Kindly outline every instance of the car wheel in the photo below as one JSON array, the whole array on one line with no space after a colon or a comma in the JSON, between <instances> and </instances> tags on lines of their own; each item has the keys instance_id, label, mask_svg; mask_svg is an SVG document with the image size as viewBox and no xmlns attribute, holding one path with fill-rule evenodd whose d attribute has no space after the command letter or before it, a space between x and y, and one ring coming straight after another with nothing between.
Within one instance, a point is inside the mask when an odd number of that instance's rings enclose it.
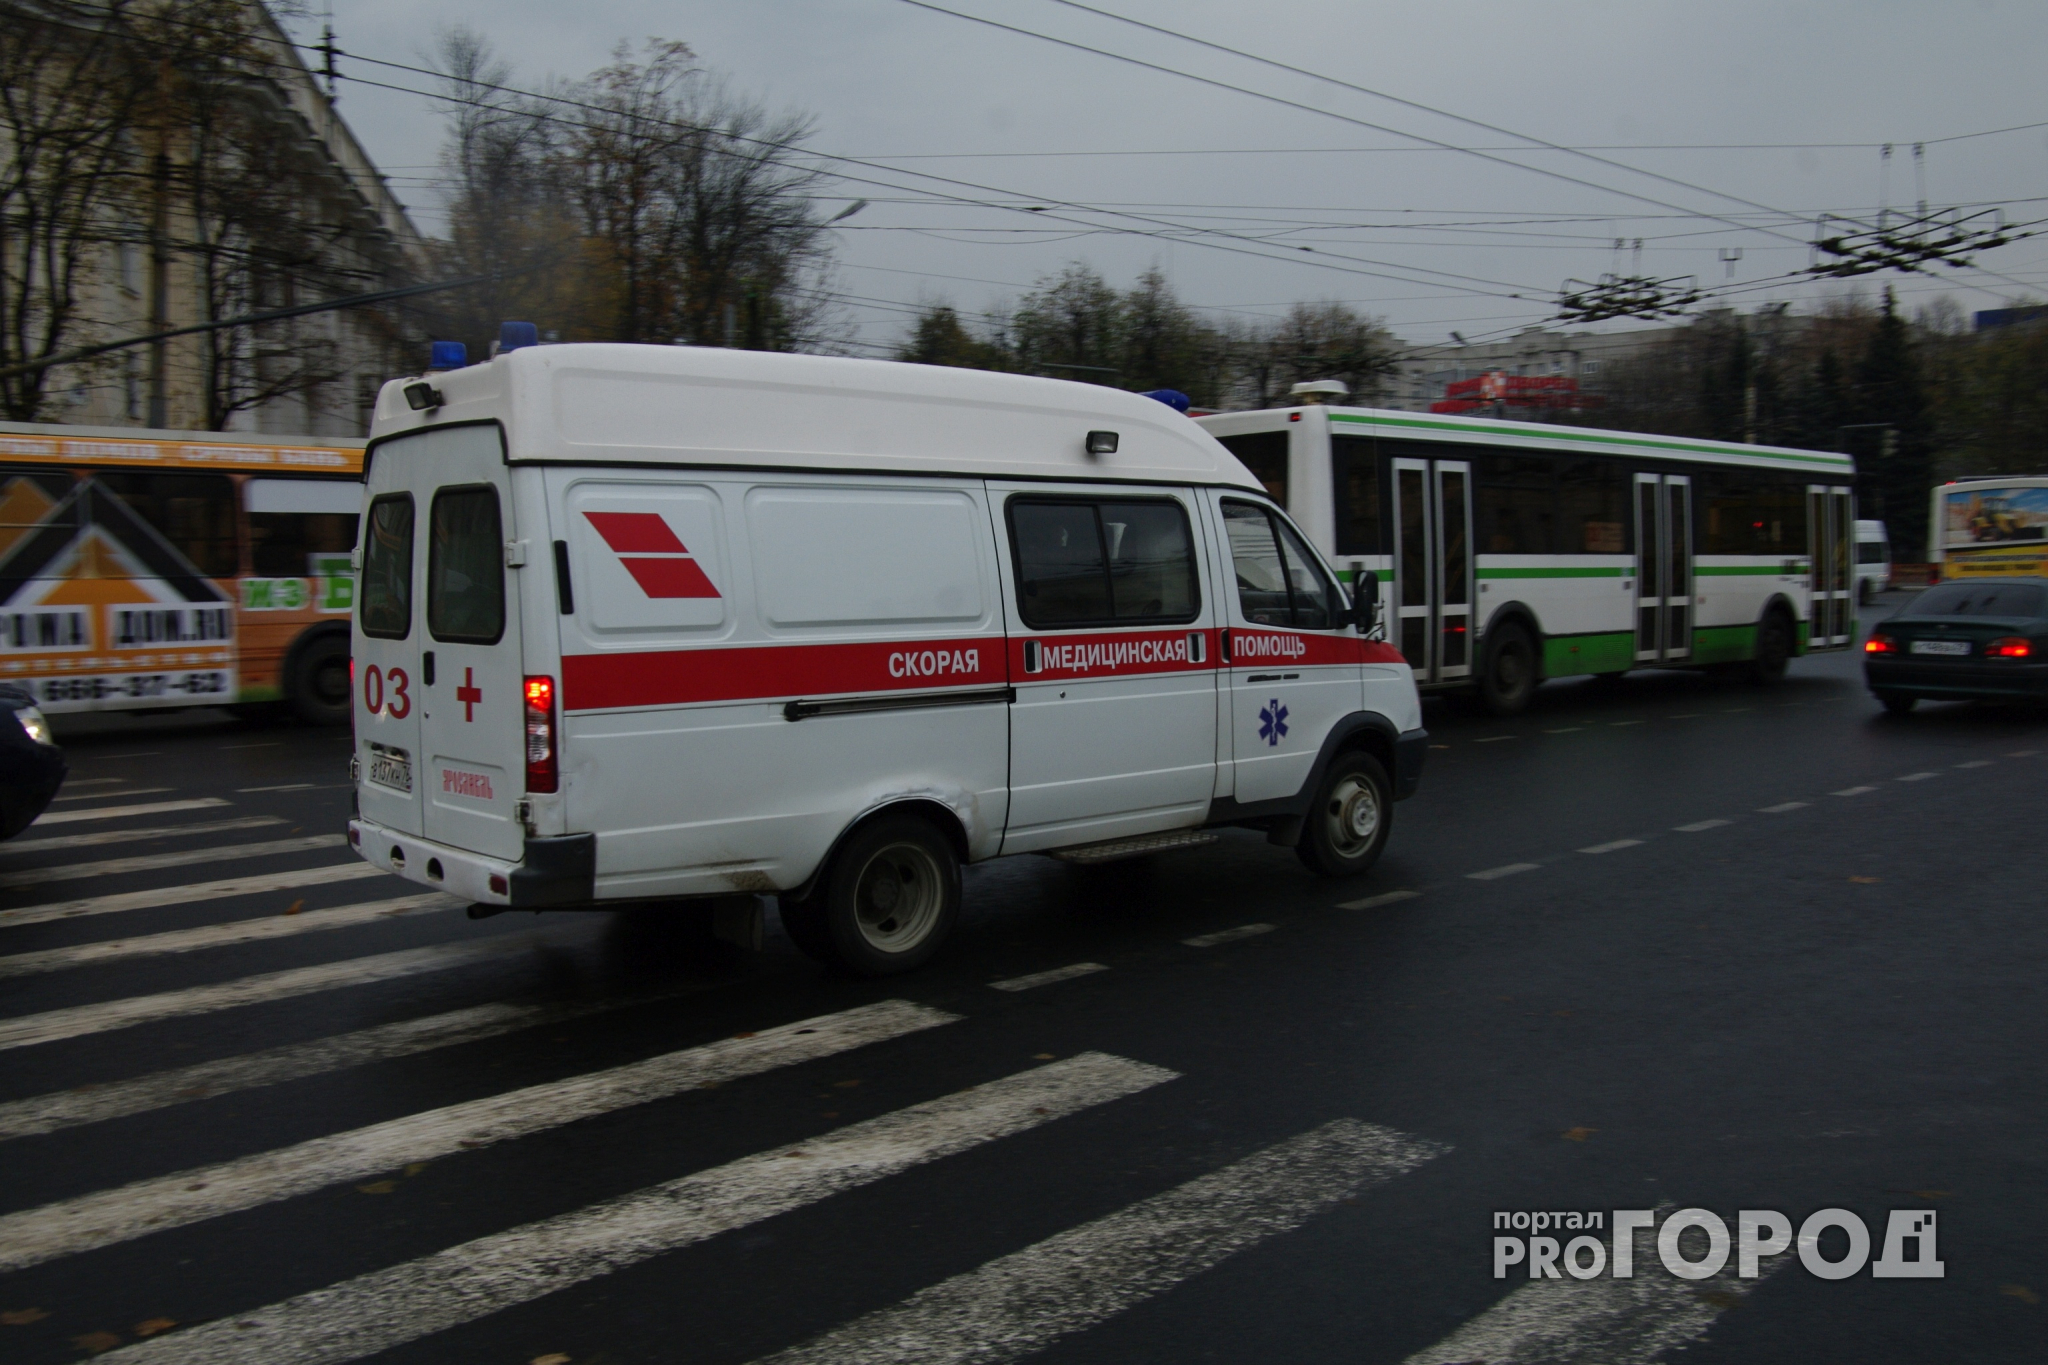
<instances>
[{"instance_id":1,"label":"car wheel","mask_svg":"<svg viewBox=\"0 0 2048 1365\"><path fill-rule=\"evenodd\" d=\"M306 723L319 726L340 725L349 722L351 709L350 648L347 638L330 635L318 639L298 651L292 662L286 690L289 702L295 714Z\"/></svg>"},{"instance_id":2,"label":"car wheel","mask_svg":"<svg viewBox=\"0 0 2048 1365\"><path fill-rule=\"evenodd\" d=\"M1369 754L1347 753L1334 760L1309 811L1297 850L1298 858L1312 871L1324 877L1350 877L1364 872L1377 861L1391 830L1393 807L1391 787L1383 766Z\"/></svg>"},{"instance_id":3,"label":"car wheel","mask_svg":"<svg viewBox=\"0 0 2048 1365\"><path fill-rule=\"evenodd\" d=\"M1485 662L1480 678L1480 697L1487 710L1497 716L1516 715L1526 709L1537 687L1538 675L1535 646L1528 630L1516 622L1507 622L1490 630Z\"/></svg>"},{"instance_id":4,"label":"car wheel","mask_svg":"<svg viewBox=\"0 0 2048 1365\"><path fill-rule=\"evenodd\" d=\"M837 962L861 976L891 975L915 969L933 956L957 920L961 891L960 864L952 845L927 821L913 816L885 816L856 832L839 851L820 891L824 922Z\"/></svg>"},{"instance_id":5,"label":"car wheel","mask_svg":"<svg viewBox=\"0 0 2048 1365\"><path fill-rule=\"evenodd\" d=\"M1915 708L1918 698L1912 695L1892 692L1877 693L1877 698L1888 714L1905 716Z\"/></svg>"},{"instance_id":6,"label":"car wheel","mask_svg":"<svg viewBox=\"0 0 2048 1365\"><path fill-rule=\"evenodd\" d=\"M1775 609L1766 614L1757 629L1755 652L1749 668L1750 681L1761 686L1773 685L1784 678L1794 646L1793 626L1784 611Z\"/></svg>"}]
</instances>

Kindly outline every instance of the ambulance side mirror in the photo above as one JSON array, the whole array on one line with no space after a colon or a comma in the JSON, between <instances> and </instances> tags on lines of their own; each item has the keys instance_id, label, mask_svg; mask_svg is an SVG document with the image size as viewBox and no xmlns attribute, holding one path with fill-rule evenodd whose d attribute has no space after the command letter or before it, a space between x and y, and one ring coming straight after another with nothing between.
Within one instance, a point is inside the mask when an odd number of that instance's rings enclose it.
<instances>
[{"instance_id":1,"label":"ambulance side mirror","mask_svg":"<svg viewBox=\"0 0 2048 1365\"><path fill-rule=\"evenodd\" d=\"M1362 633L1373 629L1377 623L1379 603L1379 581L1376 571L1360 568L1354 570L1352 589L1352 621Z\"/></svg>"}]
</instances>

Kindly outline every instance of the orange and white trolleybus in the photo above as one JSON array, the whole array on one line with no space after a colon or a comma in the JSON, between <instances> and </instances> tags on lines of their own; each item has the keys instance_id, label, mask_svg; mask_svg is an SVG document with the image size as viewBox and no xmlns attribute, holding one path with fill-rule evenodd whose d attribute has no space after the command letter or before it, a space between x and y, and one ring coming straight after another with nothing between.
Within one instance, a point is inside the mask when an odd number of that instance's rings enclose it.
<instances>
[{"instance_id":1,"label":"orange and white trolleybus","mask_svg":"<svg viewBox=\"0 0 2048 1365\"><path fill-rule=\"evenodd\" d=\"M28 687L46 712L66 712L284 702L316 724L348 719L349 614L354 601L350 565L361 498L362 441L0 423L0 679Z\"/></svg>"}]
</instances>

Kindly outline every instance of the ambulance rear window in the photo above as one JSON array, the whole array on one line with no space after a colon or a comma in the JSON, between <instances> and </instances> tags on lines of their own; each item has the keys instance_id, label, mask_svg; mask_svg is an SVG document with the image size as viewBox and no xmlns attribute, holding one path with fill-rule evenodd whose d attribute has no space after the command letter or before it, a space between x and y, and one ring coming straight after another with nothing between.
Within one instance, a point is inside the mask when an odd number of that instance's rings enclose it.
<instances>
[{"instance_id":1,"label":"ambulance rear window","mask_svg":"<svg viewBox=\"0 0 2048 1365\"><path fill-rule=\"evenodd\" d=\"M485 644L497 643L503 633L505 613L503 546L498 498L494 487L481 486L439 490L432 501L427 614L430 632L437 641Z\"/></svg>"},{"instance_id":2,"label":"ambulance rear window","mask_svg":"<svg viewBox=\"0 0 2048 1365\"><path fill-rule=\"evenodd\" d=\"M411 615L410 595L413 547L414 507L410 494L384 495L373 501L366 517L367 531L360 588L360 624L365 634L374 638L405 639L409 634Z\"/></svg>"}]
</instances>

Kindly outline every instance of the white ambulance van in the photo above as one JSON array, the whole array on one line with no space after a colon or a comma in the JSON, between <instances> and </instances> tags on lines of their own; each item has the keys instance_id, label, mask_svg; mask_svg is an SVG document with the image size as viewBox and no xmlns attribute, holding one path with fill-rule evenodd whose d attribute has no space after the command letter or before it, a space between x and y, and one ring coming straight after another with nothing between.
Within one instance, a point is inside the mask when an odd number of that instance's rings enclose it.
<instances>
[{"instance_id":1,"label":"white ambulance van","mask_svg":"<svg viewBox=\"0 0 2048 1365\"><path fill-rule=\"evenodd\" d=\"M956 918L963 864L1023 852L1095 862L1212 840L1209 826L1259 827L1326 876L1362 873L1385 845L1395 802L1415 790L1426 745L1410 668L1372 625L1376 602L1344 598L1335 575L1241 463L1192 421L1149 397L1059 380L885 362L698 348L592 344L513 347L485 363L384 386L368 452L353 651L356 803L349 839L368 861L490 907L604 908L634 902L775 892L789 936L809 954L869 975L905 970L930 957Z\"/></svg>"}]
</instances>

